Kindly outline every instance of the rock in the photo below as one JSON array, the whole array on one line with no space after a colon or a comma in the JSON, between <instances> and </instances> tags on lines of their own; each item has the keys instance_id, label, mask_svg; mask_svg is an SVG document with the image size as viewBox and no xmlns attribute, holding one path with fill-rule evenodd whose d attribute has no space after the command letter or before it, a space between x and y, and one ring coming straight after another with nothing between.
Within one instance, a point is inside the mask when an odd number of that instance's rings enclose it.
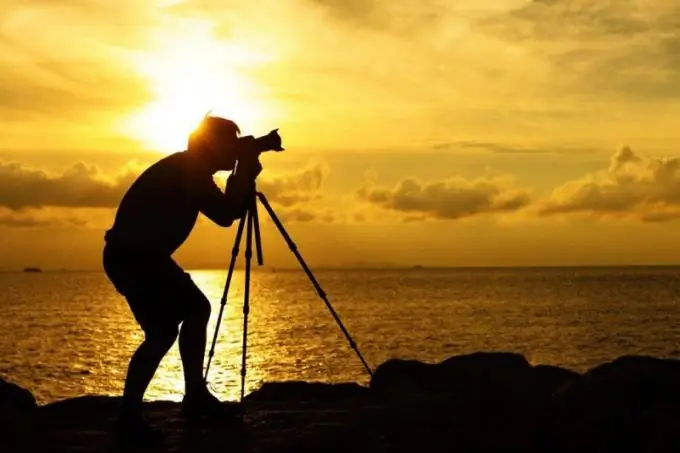
<instances>
[{"instance_id":1,"label":"rock","mask_svg":"<svg viewBox=\"0 0 680 453\"><path fill-rule=\"evenodd\" d=\"M576 451L584 452L649 451L680 451L680 362L647 357L625 356L611 362L595 367L554 394L543 417L544 424L543 445L556 453ZM649 450L653 444L662 450Z\"/></svg>"},{"instance_id":2,"label":"rock","mask_svg":"<svg viewBox=\"0 0 680 453\"><path fill-rule=\"evenodd\" d=\"M562 390L565 386L569 385L572 381L581 377L579 373L559 367L548 365L538 365L534 367L534 376L533 383L537 392L543 395L549 395Z\"/></svg>"},{"instance_id":3,"label":"rock","mask_svg":"<svg viewBox=\"0 0 680 453\"><path fill-rule=\"evenodd\" d=\"M265 383L257 390L245 397L245 401L270 402L285 402L293 403L306 402L321 402L325 403L358 401L370 397L370 392L367 388L355 383L345 383L329 384L317 382L287 381L288 382Z\"/></svg>"},{"instance_id":4,"label":"rock","mask_svg":"<svg viewBox=\"0 0 680 453\"><path fill-rule=\"evenodd\" d=\"M145 403L145 412L153 424L167 434L167 441L162 450L169 452L276 452L381 453L443 452L536 453L610 453L623 451L661 453L680 452L680 362L646 357L623 357L592 369L583 375L557 367L544 365L531 366L522 355L508 353L477 353L453 357L436 364L405 360L390 360L378 367L368 388L352 383L332 384L297 382L267 383L245 398L245 418L194 425L187 425L180 415L180 404L173 402ZM48 404L37 409L40 426L31 428L30 435L12 443L2 441L1 452L84 452L113 451L112 425L118 409L119 398L86 396ZM25 393L18 400L31 404Z\"/></svg>"},{"instance_id":5,"label":"rock","mask_svg":"<svg viewBox=\"0 0 680 453\"><path fill-rule=\"evenodd\" d=\"M415 451L441 451L473 449L508 451L524 451L532 445L536 436L534 415L542 406L551 393L578 374L555 367L532 367L521 354L482 352L452 357L438 364L428 364L407 360L391 360L378 367L370 384L371 391L394 404L376 424L385 425L389 421L393 434L398 433L398 445L408 445ZM424 446L424 439L436 439L435 443ZM367 426L371 421L363 421Z\"/></svg>"},{"instance_id":6,"label":"rock","mask_svg":"<svg viewBox=\"0 0 680 453\"><path fill-rule=\"evenodd\" d=\"M578 374L561 368L550 366L540 366L532 367L522 355L510 353L498 353L480 352L471 354L452 357L438 364L429 364L411 360L389 360L377 368L370 383L370 391L387 396L397 394L433 394L448 393L483 394L488 398L492 394L496 397L520 396L534 398L542 398L556 390Z\"/></svg>"},{"instance_id":7,"label":"rock","mask_svg":"<svg viewBox=\"0 0 680 453\"><path fill-rule=\"evenodd\" d=\"M26 390L15 384L0 378L0 444L5 448L14 448L19 445L26 445L35 426L35 417L38 407L35 398L30 391Z\"/></svg>"},{"instance_id":8,"label":"rock","mask_svg":"<svg viewBox=\"0 0 680 453\"><path fill-rule=\"evenodd\" d=\"M26 390L15 384L7 381L0 377L0 410L5 411L21 412L23 413L27 412L32 413L37 407L37 403L35 398L30 391Z\"/></svg>"},{"instance_id":9,"label":"rock","mask_svg":"<svg viewBox=\"0 0 680 453\"><path fill-rule=\"evenodd\" d=\"M410 360L393 359L386 362L377 368L370 383L370 389L375 392L383 394L405 393L414 394L430 393L429 394L458 392L479 385L493 385L504 380L510 375L526 375L531 371L531 367L524 357L520 355L507 353L473 353L449 358L438 364L431 364Z\"/></svg>"}]
</instances>

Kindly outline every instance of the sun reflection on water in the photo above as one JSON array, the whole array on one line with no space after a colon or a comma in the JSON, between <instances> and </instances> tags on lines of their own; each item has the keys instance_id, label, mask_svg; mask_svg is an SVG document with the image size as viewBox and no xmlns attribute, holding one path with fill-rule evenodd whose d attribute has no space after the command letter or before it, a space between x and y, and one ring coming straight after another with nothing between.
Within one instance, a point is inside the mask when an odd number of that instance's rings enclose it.
<instances>
[{"instance_id":1,"label":"sun reflection on water","mask_svg":"<svg viewBox=\"0 0 680 453\"><path fill-rule=\"evenodd\" d=\"M243 338L244 272L236 269L233 275L218 332L214 355L209 369L208 384L214 393L224 399L237 400L240 396ZM267 372L267 365L273 357L268 352L266 345L277 330L276 325L267 321L272 318L271 309L280 302L276 295L276 290L263 285L256 279L251 279L250 306L247 345L245 394L253 391L271 377ZM177 401L181 400L184 390L183 371L178 347L176 343L161 363L146 395L147 400L163 399ZM192 271L191 275L196 284L202 289L212 304L212 312L207 331L207 341L205 355L206 364L218 321L221 302L226 279L226 272L206 271Z\"/></svg>"}]
</instances>

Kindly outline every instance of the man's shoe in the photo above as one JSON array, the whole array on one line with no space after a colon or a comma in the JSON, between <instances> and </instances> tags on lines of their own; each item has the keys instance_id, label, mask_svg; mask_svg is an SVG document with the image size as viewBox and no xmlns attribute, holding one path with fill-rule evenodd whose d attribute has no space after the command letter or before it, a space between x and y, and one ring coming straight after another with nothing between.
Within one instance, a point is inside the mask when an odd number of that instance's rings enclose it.
<instances>
[{"instance_id":1,"label":"man's shoe","mask_svg":"<svg viewBox=\"0 0 680 453\"><path fill-rule=\"evenodd\" d=\"M181 409L182 415L189 420L194 420L204 418L224 418L237 417L242 415L242 404L234 402L222 402L207 390L194 395L189 395L185 396L182 402Z\"/></svg>"},{"instance_id":2,"label":"man's shoe","mask_svg":"<svg viewBox=\"0 0 680 453\"><path fill-rule=\"evenodd\" d=\"M132 446L144 448L155 447L163 443L163 437L161 433L150 426L150 424L143 418L141 414L121 414L115 423L115 433L117 443L127 446Z\"/></svg>"}]
</instances>

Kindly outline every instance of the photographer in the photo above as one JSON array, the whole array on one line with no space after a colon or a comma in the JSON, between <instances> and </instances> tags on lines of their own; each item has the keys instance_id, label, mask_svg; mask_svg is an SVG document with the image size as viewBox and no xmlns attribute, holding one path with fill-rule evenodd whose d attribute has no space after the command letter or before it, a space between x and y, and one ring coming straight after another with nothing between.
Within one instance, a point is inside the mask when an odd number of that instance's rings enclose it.
<instances>
[{"instance_id":1,"label":"photographer","mask_svg":"<svg viewBox=\"0 0 680 453\"><path fill-rule=\"evenodd\" d=\"M103 262L105 272L117 291L125 297L135 318L145 333L145 338L130 360L116 429L125 439L144 444L154 443L161 438L143 418L141 410L143 396L162 359L178 337L185 382L185 394L182 404L182 412L186 418L233 414L235 405L221 402L208 390L202 376L207 327L211 311L211 304L185 271L172 259L172 255L186 240L201 212L219 226L228 227L244 216L258 176L262 169L259 159L260 151L282 150L280 138L276 130L261 138L241 137L239 127L232 121L217 117L206 117L189 139L188 149L165 157L151 166L139 176L122 199L112 228L106 232ZM236 172L229 176L225 192L221 191L212 178L217 171L232 171L236 166Z\"/></svg>"}]
</instances>

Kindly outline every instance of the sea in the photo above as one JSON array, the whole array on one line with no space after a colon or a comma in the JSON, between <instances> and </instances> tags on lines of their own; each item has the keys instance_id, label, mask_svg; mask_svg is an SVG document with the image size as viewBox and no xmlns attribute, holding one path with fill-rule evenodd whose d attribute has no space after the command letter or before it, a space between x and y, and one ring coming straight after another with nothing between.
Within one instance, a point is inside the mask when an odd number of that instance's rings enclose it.
<instances>
[{"instance_id":1,"label":"sea","mask_svg":"<svg viewBox=\"0 0 680 453\"><path fill-rule=\"evenodd\" d=\"M343 331L342 325L372 370L388 359L399 358L435 363L452 356L480 351L502 351L522 354L533 364L551 364L581 371L623 355L648 355L670 358L680 357L680 267L594 267L586 268L359 269L311 271L331 304L327 305L303 270L254 269L251 277L245 358L245 389L248 394L266 382L294 380L369 383L369 375ZM125 302L101 272L44 272L0 272L0 376L31 391L42 404L84 395L121 395L128 361L143 336ZM231 283L208 376L209 388L223 399L239 399L244 352L244 271L236 270ZM184 387L180 359L176 343L160 366L146 394L147 400L181 400ZM213 304L205 357L211 346L225 286L226 270L198 270L189 273Z\"/></svg>"}]
</instances>

